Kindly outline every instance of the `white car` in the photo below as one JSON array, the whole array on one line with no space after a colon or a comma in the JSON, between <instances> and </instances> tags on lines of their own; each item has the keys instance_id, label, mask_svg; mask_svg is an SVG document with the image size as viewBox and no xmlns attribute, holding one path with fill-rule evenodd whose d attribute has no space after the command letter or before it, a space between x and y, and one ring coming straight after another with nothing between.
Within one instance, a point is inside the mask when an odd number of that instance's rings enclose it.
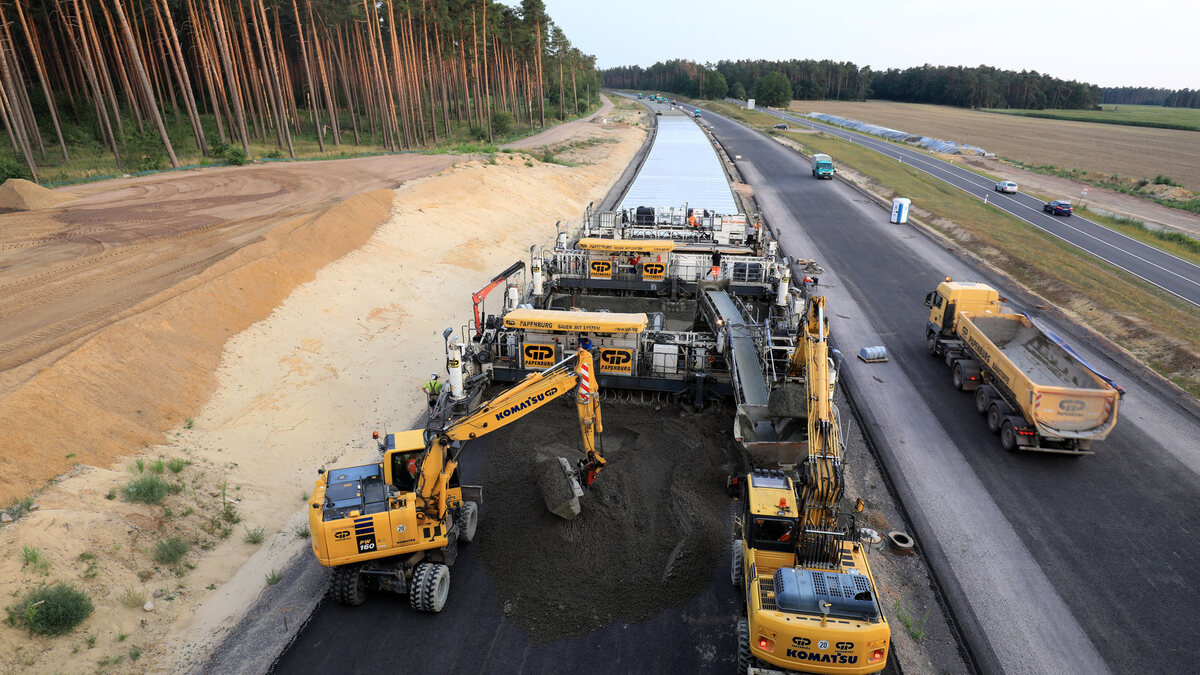
<instances>
[{"instance_id":1,"label":"white car","mask_svg":"<svg viewBox=\"0 0 1200 675\"><path fill-rule=\"evenodd\" d=\"M1018 184L1012 181L1002 181L996 183L994 189L999 192L1006 193L1018 193Z\"/></svg>"}]
</instances>

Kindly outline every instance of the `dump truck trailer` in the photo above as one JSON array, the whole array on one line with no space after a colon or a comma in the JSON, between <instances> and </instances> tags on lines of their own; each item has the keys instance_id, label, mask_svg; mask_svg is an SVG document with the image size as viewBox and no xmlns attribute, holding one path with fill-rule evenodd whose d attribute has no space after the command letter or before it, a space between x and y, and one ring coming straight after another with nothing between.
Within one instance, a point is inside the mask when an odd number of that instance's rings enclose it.
<instances>
[{"instance_id":1,"label":"dump truck trailer","mask_svg":"<svg viewBox=\"0 0 1200 675\"><path fill-rule=\"evenodd\" d=\"M975 393L977 411L986 416L989 429L1000 436L1001 446L1010 451L1021 450L1064 453L1074 455L1091 454L1090 443L1104 439L1115 425L1120 391L1029 317L1001 307L998 291L983 283L955 282L948 279L925 297L929 312L926 331L928 353L942 358L952 370L952 381L956 389Z\"/></svg>"}]
</instances>

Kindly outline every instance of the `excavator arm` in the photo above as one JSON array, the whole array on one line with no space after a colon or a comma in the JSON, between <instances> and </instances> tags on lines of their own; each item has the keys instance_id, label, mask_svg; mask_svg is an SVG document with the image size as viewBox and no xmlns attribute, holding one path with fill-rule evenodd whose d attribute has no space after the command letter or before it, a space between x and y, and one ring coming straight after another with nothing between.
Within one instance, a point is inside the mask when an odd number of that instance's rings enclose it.
<instances>
[{"instance_id":1,"label":"excavator arm","mask_svg":"<svg viewBox=\"0 0 1200 675\"><path fill-rule=\"evenodd\" d=\"M833 408L828 341L828 323L824 314L825 296L810 299L802 325L803 330L801 343L796 350L804 364L806 386L808 394L808 457L799 469L805 474L802 478L801 500L805 527L811 530L828 531L836 528L839 504L845 489L842 469L841 442Z\"/></svg>"},{"instance_id":2,"label":"excavator arm","mask_svg":"<svg viewBox=\"0 0 1200 675\"><path fill-rule=\"evenodd\" d=\"M589 486L606 463L596 444L596 433L602 433L601 412L591 353L581 349L577 353L546 370L532 373L511 388L483 404L478 410L457 420L440 432L431 432L427 440L427 449L420 461L420 472L417 487L417 498L430 516L443 517L448 506L445 502L448 482L458 464L457 453L451 454L452 443L479 438L520 419L574 389L585 456L579 464L579 481Z\"/></svg>"}]
</instances>

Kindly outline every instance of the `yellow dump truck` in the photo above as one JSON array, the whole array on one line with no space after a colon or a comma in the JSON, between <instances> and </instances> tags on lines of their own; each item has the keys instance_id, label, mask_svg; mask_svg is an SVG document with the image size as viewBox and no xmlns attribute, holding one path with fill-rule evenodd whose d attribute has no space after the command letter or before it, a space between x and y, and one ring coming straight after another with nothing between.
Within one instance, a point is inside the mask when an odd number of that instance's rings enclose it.
<instances>
[{"instance_id":1,"label":"yellow dump truck","mask_svg":"<svg viewBox=\"0 0 1200 675\"><path fill-rule=\"evenodd\" d=\"M983 283L953 281L948 278L925 297L929 311L926 330L927 348L931 355L943 358L952 371L954 388L975 393L976 411L986 416L989 429L1000 436L1001 446L1010 451L1025 450L1079 455L1091 454L1090 443L1105 439L1116 423L1120 390L1094 370L1063 341L1028 316L1003 308L997 291Z\"/></svg>"}]
</instances>

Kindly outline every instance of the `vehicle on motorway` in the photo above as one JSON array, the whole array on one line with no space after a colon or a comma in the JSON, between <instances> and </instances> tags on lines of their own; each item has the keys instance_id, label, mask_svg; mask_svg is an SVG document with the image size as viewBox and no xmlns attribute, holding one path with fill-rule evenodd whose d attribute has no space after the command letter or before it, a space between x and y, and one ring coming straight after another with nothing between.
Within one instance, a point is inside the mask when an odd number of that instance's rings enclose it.
<instances>
[{"instance_id":1,"label":"vehicle on motorway","mask_svg":"<svg viewBox=\"0 0 1200 675\"><path fill-rule=\"evenodd\" d=\"M774 126L775 129L784 129L784 130L788 129L788 125L786 123L782 123Z\"/></svg>"},{"instance_id":2,"label":"vehicle on motorway","mask_svg":"<svg viewBox=\"0 0 1200 675\"><path fill-rule=\"evenodd\" d=\"M835 170L832 159L829 155L819 153L812 156L812 175L817 178L822 179L832 179Z\"/></svg>"},{"instance_id":3,"label":"vehicle on motorway","mask_svg":"<svg viewBox=\"0 0 1200 675\"><path fill-rule=\"evenodd\" d=\"M995 184L995 190L1004 193L1018 193L1018 184L1012 181L1000 181Z\"/></svg>"},{"instance_id":4,"label":"vehicle on motorway","mask_svg":"<svg viewBox=\"0 0 1200 675\"><path fill-rule=\"evenodd\" d=\"M1029 316L1000 307L999 292L984 283L951 281L949 277L926 296L925 305L930 308L925 331L929 354L943 358L952 371L952 380L956 389L975 393L976 411L986 416L989 430L998 435L1005 451L1026 450L1075 455L1091 454L1090 443L1105 439L1116 423L1120 390L1086 363L1070 346Z\"/></svg>"},{"instance_id":5,"label":"vehicle on motorway","mask_svg":"<svg viewBox=\"0 0 1200 675\"><path fill-rule=\"evenodd\" d=\"M1054 200L1044 204L1043 211L1054 215L1060 215L1071 216L1073 212L1073 207L1068 201Z\"/></svg>"},{"instance_id":6,"label":"vehicle on motorway","mask_svg":"<svg viewBox=\"0 0 1200 675\"><path fill-rule=\"evenodd\" d=\"M692 115L696 118L700 118L703 112L699 109L695 109Z\"/></svg>"},{"instance_id":7,"label":"vehicle on motorway","mask_svg":"<svg viewBox=\"0 0 1200 675\"><path fill-rule=\"evenodd\" d=\"M640 100L644 99L643 98L643 94L638 92L637 97Z\"/></svg>"}]
</instances>

